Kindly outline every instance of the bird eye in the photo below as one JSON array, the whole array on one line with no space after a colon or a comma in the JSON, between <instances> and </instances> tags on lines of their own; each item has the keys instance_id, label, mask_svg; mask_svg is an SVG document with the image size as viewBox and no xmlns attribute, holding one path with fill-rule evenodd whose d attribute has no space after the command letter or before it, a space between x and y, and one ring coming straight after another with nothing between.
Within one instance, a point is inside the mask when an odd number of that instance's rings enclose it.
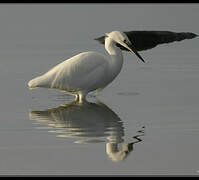
<instances>
[{"instance_id":1,"label":"bird eye","mask_svg":"<svg viewBox=\"0 0 199 180\"><path fill-rule=\"evenodd\" d=\"M128 44L128 42L125 38L123 42L126 44Z\"/></svg>"}]
</instances>

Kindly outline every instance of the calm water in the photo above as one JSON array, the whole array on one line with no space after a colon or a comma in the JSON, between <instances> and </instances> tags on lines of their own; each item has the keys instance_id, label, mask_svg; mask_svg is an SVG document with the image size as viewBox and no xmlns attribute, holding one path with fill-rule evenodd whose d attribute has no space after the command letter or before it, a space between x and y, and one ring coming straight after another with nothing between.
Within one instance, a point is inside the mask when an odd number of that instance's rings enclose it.
<instances>
[{"instance_id":1,"label":"calm water","mask_svg":"<svg viewBox=\"0 0 199 180\"><path fill-rule=\"evenodd\" d=\"M78 105L72 102L73 97L57 90L43 89L28 90L27 82L34 77L39 75L60 62L80 52L90 50L104 52L104 47L91 39L97 36L101 35L105 29L98 30L99 34L92 37L81 36L78 30L79 35L73 41L70 32L66 37L60 29L47 30L52 25L47 15L52 15L52 5L45 11L40 7L0 6L1 23L8 26L3 26L3 42L0 46L0 126L0 174L59 175L197 175L199 171L199 95L199 63L198 38L168 45L162 45L151 50L140 53L148 63L139 62L135 55L128 53L124 53L124 65L122 71L112 84L105 89L96 97L91 94L88 99L89 103L82 105ZM57 20L65 13L57 7ZM30 20L23 18L26 13ZM59 33L51 38L54 32ZM16 14L12 17L13 9ZM38 13L34 14L34 7ZM43 20L49 20L43 24ZM60 24L56 20L55 25ZM42 16L39 20L37 16Z\"/></svg>"}]
</instances>

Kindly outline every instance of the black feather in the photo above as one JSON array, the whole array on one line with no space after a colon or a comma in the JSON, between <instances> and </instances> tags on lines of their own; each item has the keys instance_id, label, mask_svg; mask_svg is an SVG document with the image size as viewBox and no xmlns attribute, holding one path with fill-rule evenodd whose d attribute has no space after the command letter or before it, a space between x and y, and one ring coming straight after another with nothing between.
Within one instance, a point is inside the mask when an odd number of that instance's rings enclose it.
<instances>
[{"instance_id":1,"label":"black feather","mask_svg":"<svg viewBox=\"0 0 199 180\"><path fill-rule=\"evenodd\" d=\"M137 51L141 51L153 48L160 44L171 43L171 42L180 41L187 39L191 39L197 37L197 35L193 33L187 32L179 32L179 33L168 31L127 31L129 32L124 32L132 43ZM106 43L105 42L105 36L102 36L100 37L94 39L98 41L102 44ZM123 50L130 51L128 50L119 44L116 45L119 47Z\"/></svg>"}]
</instances>

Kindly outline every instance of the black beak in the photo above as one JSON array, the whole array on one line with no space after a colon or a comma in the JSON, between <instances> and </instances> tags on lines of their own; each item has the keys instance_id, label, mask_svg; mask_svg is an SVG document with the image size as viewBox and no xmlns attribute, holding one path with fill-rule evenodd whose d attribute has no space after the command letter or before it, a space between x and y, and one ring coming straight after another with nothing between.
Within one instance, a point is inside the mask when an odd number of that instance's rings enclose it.
<instances>
[{"instance_id":1,"label":"black beak","mask_svg":"<svg viewBox=\"0 0 199 180\"><path fill-rule=\"evenodd\" d=\"M128 46L130 51L135 53L141 61L145 63L145 61L137 51L138 50L134 50L136 49L132 46L134 45L129 45L131 46Z\"/></svg>"}]
</instances>

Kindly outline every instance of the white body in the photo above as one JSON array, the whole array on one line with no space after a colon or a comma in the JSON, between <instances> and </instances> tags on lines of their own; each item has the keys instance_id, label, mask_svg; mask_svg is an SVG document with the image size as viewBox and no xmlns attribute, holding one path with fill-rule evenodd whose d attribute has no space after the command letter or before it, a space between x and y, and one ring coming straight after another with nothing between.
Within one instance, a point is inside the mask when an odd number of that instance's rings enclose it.
<instances>
[{"instance_id":1,"label":"white body","mask_svg":"<svg viewBox=\"0 0 199 180\"><path fill-rule=\"evenodd\" d=\"M119 73L122 67L123 61L122 51L116 46L116 42L121 44L128 48L123 41L125 40L129 43L128 38L122 33L118 31L114 31L109 33L105 41L105 48L110 56L108 57L104 55L97 52L84 52L70 58L64 61L53 68L43 75L31 80L28 84L30 88L40 87L49 88L53 88L63 90L69 93L77 95L78 98L81 102L91 90L92 91L103 88L111 82Z\"/></svg>"}]
</instances>

